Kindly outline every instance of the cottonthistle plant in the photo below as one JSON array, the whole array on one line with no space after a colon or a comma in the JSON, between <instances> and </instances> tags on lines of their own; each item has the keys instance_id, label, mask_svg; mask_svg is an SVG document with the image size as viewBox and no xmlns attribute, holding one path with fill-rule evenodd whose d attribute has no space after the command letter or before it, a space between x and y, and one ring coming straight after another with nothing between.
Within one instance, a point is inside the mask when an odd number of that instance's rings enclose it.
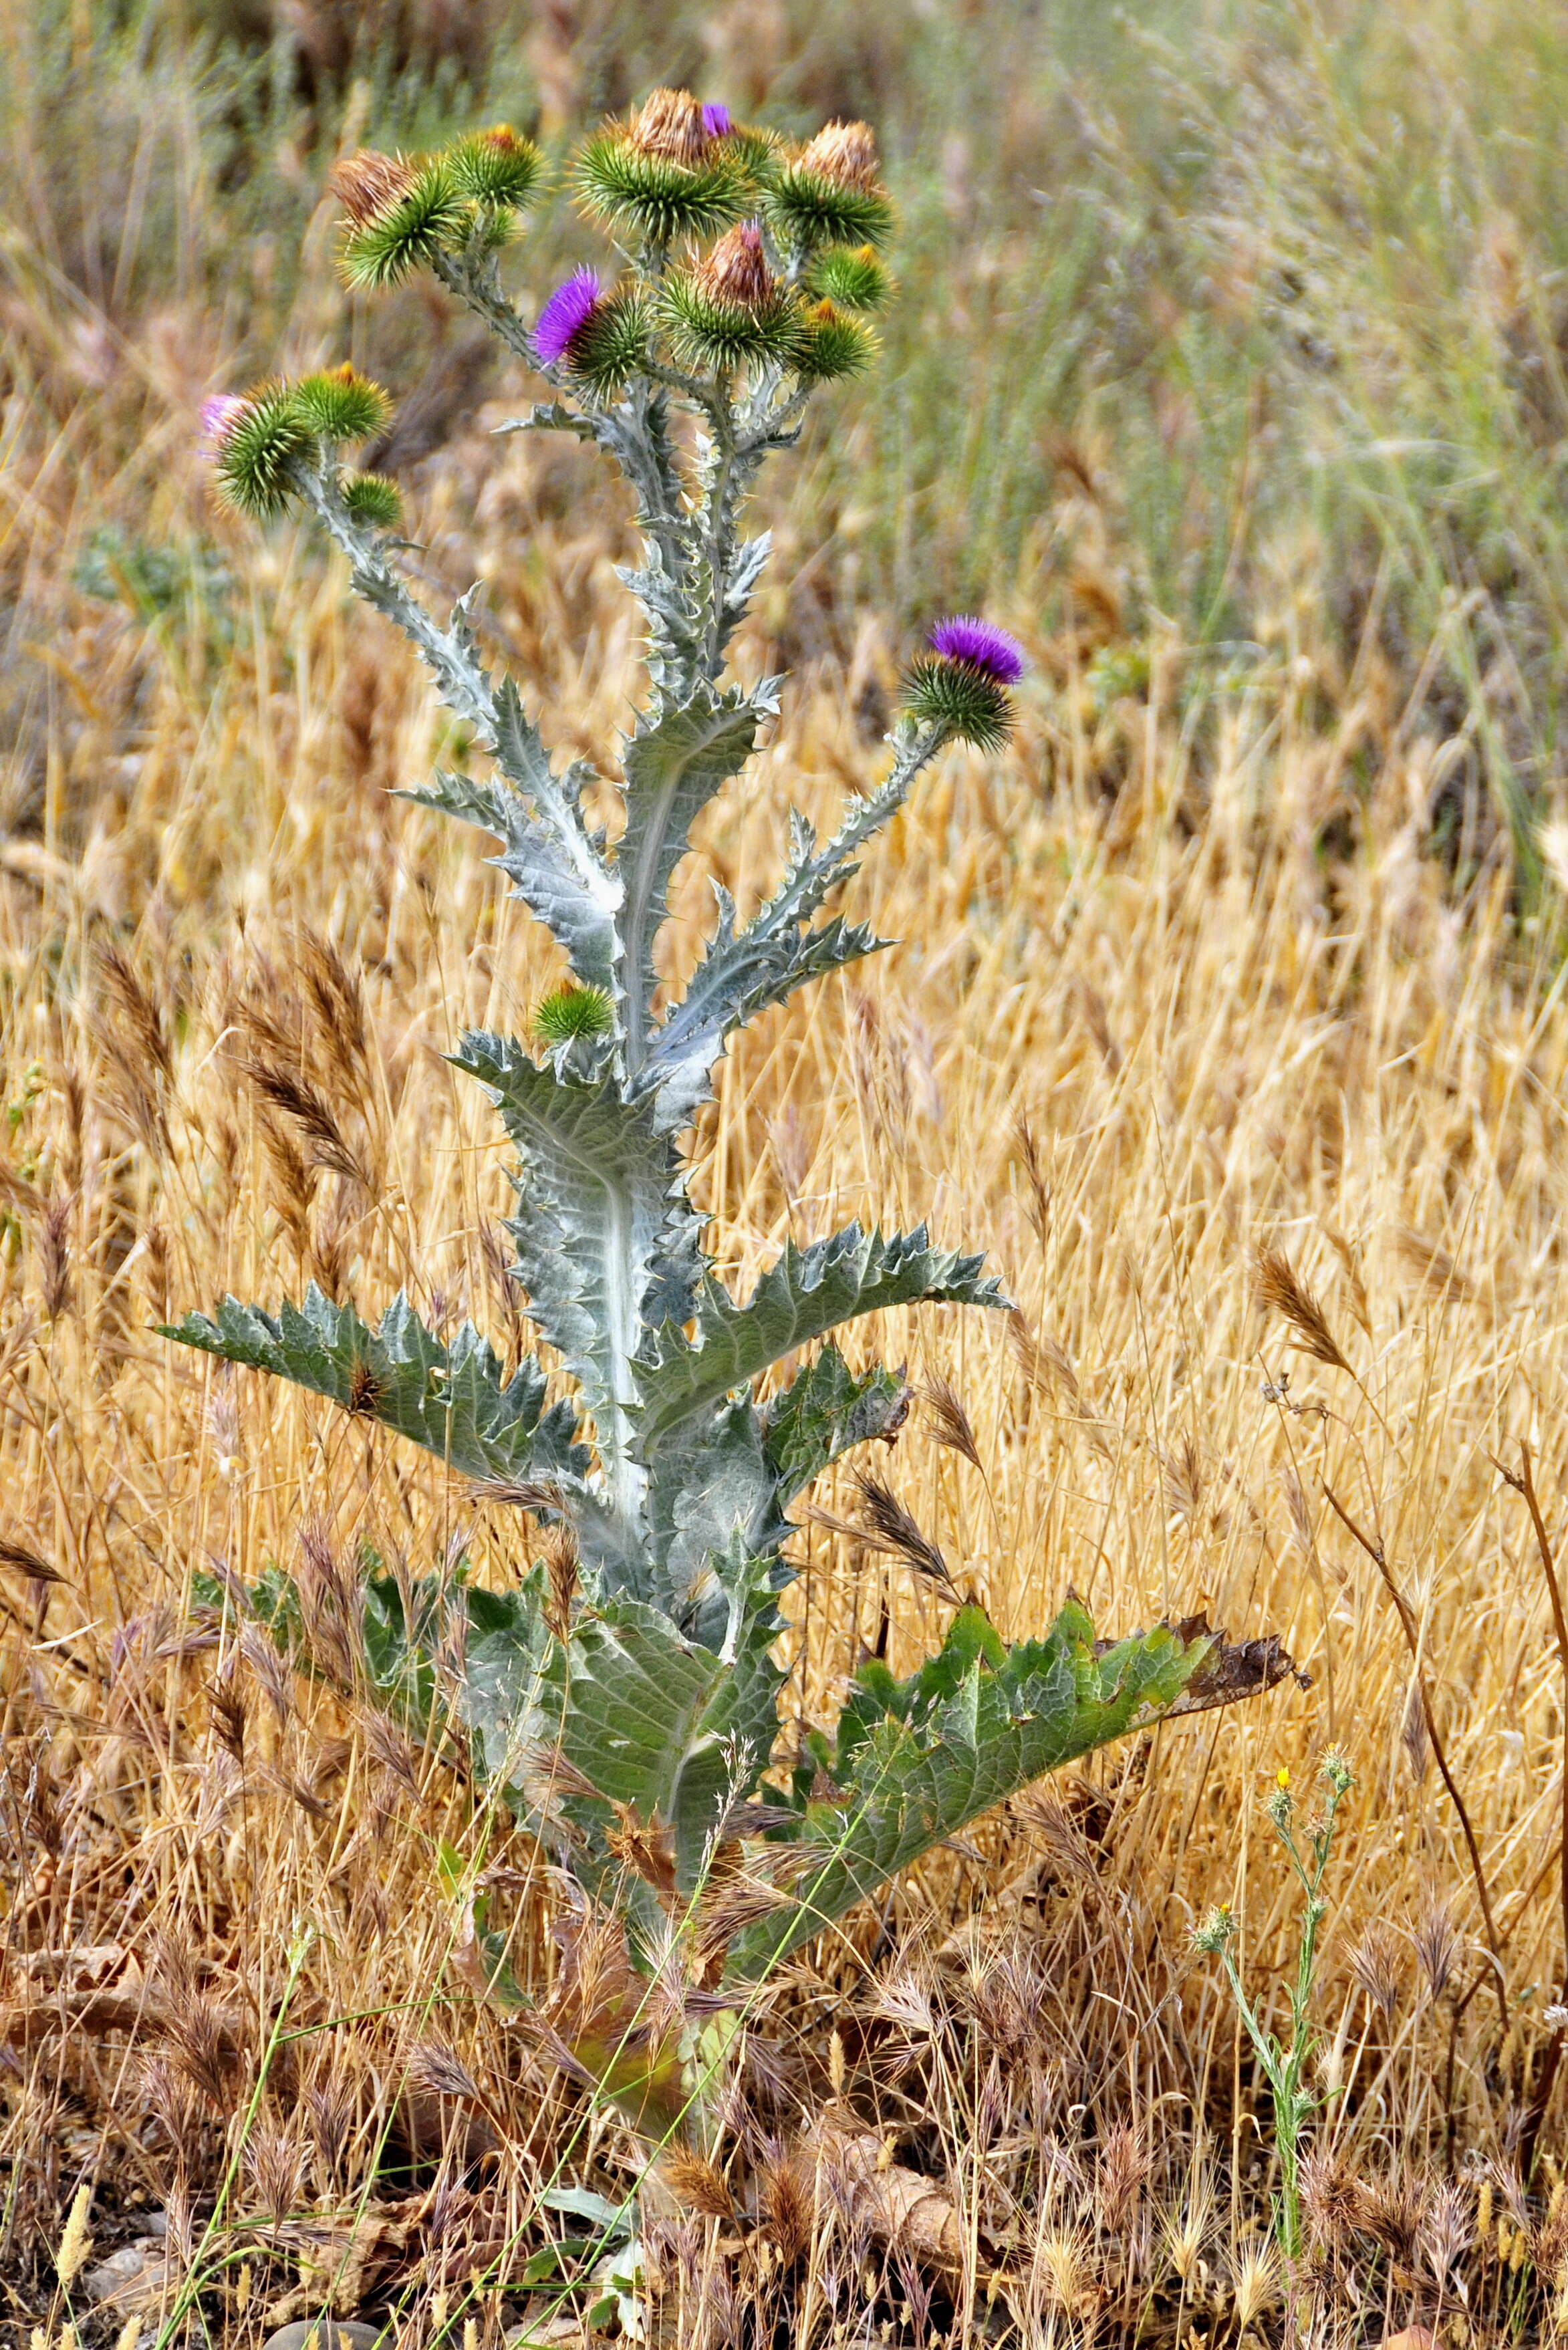
<instances>
[{"instance_id":1,"label":"cottonthistle plant","mask_svg":"<svg viewBox=\"0 0 1568 2350\"><path fill-rule=\"evenodd\" d=\"M1008 1648L978 1607L960 1607L941 1652L907 1681L867 1663L833 1733L815 1732L787 1769L776 1758L791 1503L851 1448L896 1435L909 1403L901 1376L849 1363L832 1335L865 1314L926 1301L993 1308L1006 1302L977 1257L853 1224L805 1250L789 1243L743 1299L715 1273L688 1193L685 1144L732 1035L759 1014L885 943L826 906L944 744L1003 743L1023 658L1011 637L980 619L944 622L912 664L885 773L825 842L794 813L783 879L748 924L721 888L714 930L684 992L662 1000L657 943L698 815L748 764L779 706L780 680L739 683L726 660L769 551L742 518L763 460L794 445L813 392L870 364L893 216L866 125L834 123L797 151L681 91L661 90L586 142L568 174L578 208L620 241L614 261L574 271L529 317L503 284L502 261L544 184L540 157L509 130L489 130L423 157L359 153L337 168L343 276L355 286L389 286L422 268L476 314L550 395L502 430L563 432L594 444L623 472L637 499L641 559L621 576L645 617L647 696L618 753L622 819L613 845L584 812L592 769L552 764L516 684L482 660L469 597L439 618L404 576L396 487L347 458L386 423L386 395L347 367L214 402L205 426L220 493L248 515L309 515L347 558L352 587L413 641L483 768L438 774L409 797L496 837L500 869L561 951L568 976L534 1008L526 1036L468 1034L452 1058L485 1092L518 1154L514 1275L556 1371L530 1355L507 1368L472 1324L446 1342L399 1295L374 1325L315 1288L273 1313L229 1299L168 1335L288 1379L408 1440L532 1521L536 1567L510 1590L371 1577L362 1594L363 1679L385 1701L430 1721L442 1701L441 1659L462 1658L449 1722L494 1797L531 1821L581 1887L618 1907L642 1956L690 1935L693 1972L711 1984L752 1976L1036 1775L1163 1714L1221 1702L1276 1681L1287 1664L1271 1640L1231 1649L1199 1620L1105 1643L1075 1601L1042 1638ZM268 1604L281 1638L305 1637L275 1593Z\"/></svg>"}]
</instances>

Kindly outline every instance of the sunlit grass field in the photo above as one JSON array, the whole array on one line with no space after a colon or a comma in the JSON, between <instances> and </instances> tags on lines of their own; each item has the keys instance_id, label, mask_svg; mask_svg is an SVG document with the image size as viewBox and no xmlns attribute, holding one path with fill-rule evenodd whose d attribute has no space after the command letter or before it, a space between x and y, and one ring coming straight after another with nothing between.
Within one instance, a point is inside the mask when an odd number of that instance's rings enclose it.
<instances>
[{"instance_id":1,"label":"sunlit grass field","mask_svg":"<svg viewBox=\"0 0 1568 2350\"><path fill-rule=\"evenodd\" d=\"M1019 632L1033 664L999 760L948 753L869 856L848 900L898 945L737 1042L695 1147L711 1248L727 1268L858 1216L986 1249L1018 1311L889 1316L859 1347L905 1363L920 1399L885 1468L898 1494L1008 1638L1044 1627L1070 1588L1107 1632L1204 1610L1234 1637L1282 1636L1310 1683L1114 1748L1044 1783L776 1984L751 2028L717 2184L662 2176L644 2195L651 2335L670 2342L1536 2342L1567 2330L1568 1638L1553 1612L1567 1516L1563 892L1568 809L1558 740L1568 548L1568 31L1523 0L1479 6L616 6L535 11L0 5L0 2272L7 2324L46 2345L189 2338L257 2347L284 2318L357 2311L412 2345L586 2339L582 2304L536 2259L572 2223L541 2194L585 2187L619 2203L639 2177L624 2126L476 1998L459 1882L481 1872L543 1987L556 1890L522 1835L370 1711L279 1669L265 1643L238 1639L213 1596L275 1564L335 1589L369 1556L504 1582L525 1561L515 1513L380 1436L246 1375L220 1373L155 1334L228 1290L271 1303L313 1279L377 1314L400 1285L437 1326L470 1314L514 1352L522 1338L497 1229L510 1199L483 1105L442 1055L465 1025L515 1028L557 976L547 943L469 843L393 795L428 774L446 723L402 644L291 528L236 524L211 500L196 411L210 391L352 352L401 400L383 463L402 481L429 588L486 581L483 623L556 746L604 755L624 721L637 648L616 576L628 526L590 455L490 436L524 396L431 297L337 288L322 186L343 147L508 116L560 141L653 79L685 78L787 129L843 110L877 122L906 228L877 376L835 397L772 486L777 556L736 664L789 668L783 718L759 768L731 787L685 871L673 979L700 943L715 875L746 912L784 857L786 798L821 825L886 757L879 739L919 627L977 603ZM1355 1772L1329 1878L1308 2254L1285 2317L1268 2102L1218 1967L1189 1929L1234 1906L1241 1967L1277 2028L1301 1898L1260 1809L1282 1765L1310 1799L1332 1742ZM808 1522L792 1637L829 1712L867 1647L906 1670L940 1640L947 1608L898 1559ZM280 1108L268 1067L292 1074L313 1117ZM84 2179L91 2251L61 2244Z\"/></svg>"}]
</instances>

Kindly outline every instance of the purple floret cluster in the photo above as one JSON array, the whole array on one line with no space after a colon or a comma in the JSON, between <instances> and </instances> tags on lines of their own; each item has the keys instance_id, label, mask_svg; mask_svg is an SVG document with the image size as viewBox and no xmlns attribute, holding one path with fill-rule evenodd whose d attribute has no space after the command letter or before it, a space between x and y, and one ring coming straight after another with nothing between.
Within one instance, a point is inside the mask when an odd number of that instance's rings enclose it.
<instances>
[{"instance_id":1,"label":"purple floret cluster","mask_svg":"<svg viewBox=\"0 0 1568 2350\"><path fill-rule=\"evenodd\" d=\"M715 140L728 137L732 128L732 117L728 106L721 102L711 102L703 105L701 111L702 128L708 138Z\"/></svg>"},{"instance_id":2,"label":"purple floret cluster","mask_svg":"<svg viewBox=\"0 0 1568 2350\"><path fill-rule=\"evenodd\" d=\"M1013 685L1023 674L1026 664L1022 647L1006 630L974 616L959 616L940 622L931 630L928 641L932 650L941 658L962 663L1004 685Z\"/></svg>"},{"instance_id":3,"label":"purple floret cluster","mask_svg":"<svg viewBox=\"0 0 1568 2350\"><path fill-rule=\"evenodd\" d=\"M535 352L542 365L551 366L570 356L571 347L600 307L604 294L597 271L586 265L573 273L551 296L541 309L533 335Z\"/></svg>"},{"instance_id":4,"label":"purple floret cluster","mask_svg":"<svg viewBox=\"0 0 1568 2350\"><path fill-rule=\"evenodd\" d=\"M201 408L201 437L199 444L202 453L210 458L218 457L229 432L247 404L242 397L230 394L216 394L207 399Z\"/></svg>"}]
</instances>

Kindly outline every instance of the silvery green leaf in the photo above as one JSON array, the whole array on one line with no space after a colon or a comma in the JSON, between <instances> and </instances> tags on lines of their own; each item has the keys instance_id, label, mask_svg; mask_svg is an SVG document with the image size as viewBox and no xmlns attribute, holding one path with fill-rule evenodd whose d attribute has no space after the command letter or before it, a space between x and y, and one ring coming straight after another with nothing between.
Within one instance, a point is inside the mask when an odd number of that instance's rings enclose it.
<instances>
[{"instance_id":1,"label":"silvery green leaf","mask_svg":"<svg viewBox=\"0 0 1568 2350\"><path fill-rule=\"evenodd\" d=\"M452 1061L486 1087L524 1162L519 1212L510 1225L533 1318L581 1384L584 1407L594 1415L607 1474L616 1485L629 1464L628 1410L634 1398L631 1372L649 1295L691 1311L687 1285L695 1259L691 1212L670 1196L678 1170L671 1145L659 1133L647 1108L627 1106L609 1079L580 1082L537 1064L517 1041L482 1033L465 1035ZM631 1497L622 1482L614 1499L626 1505Z\"/></svg>"},{"instance_id":2,"label":"silvery green leaf","mask_svg":"<svg viewBox=\"0 0 1568 2350\"><path fill-rule=\"evenodd\" d=\"M680 1637L661 1611L623 1598L580 1620L566 1645L557 1644L545 1667L550 1690L543 1711L555 1719L560 1752L611 1803L632 1805L645 1823L663 1825L674 1833L678 1880L688 1890L697 1882L712 1837L731 1803L753 1787L767 1760L776 1729L775 1699L783 1677L766 1656L777 1625L764 1610L760 1629L742 1599L742 1645L730 1659Z\"/></svg>"},{"instance_id":3,"label":"silvery green leaf","mask_svg":"<svg viewBox=\"0 0 1568 2350\"><path fill-rule=\"evenodd\" d=\"M801 987L890 945L865 925L848 925L836 917L815 931L798 927L793 918L774 922L764 915L737 935L733 927L733 901L721 889L718 928L683 996L655 1027L653 1045L632 1089L634 1094L653 1093L659 1128L676 1134L689 1125L702 1103L711 1097L711 1075L730 1036L770 1005L784 1002Z\"/></svg>"},{"instance_id":4,"label":"silvery green leaf","mask_svg":"<svg viewBox=\"0 0 1568 2350\"><path fill-rule=\"evenodd\" d=\"M876 1438L892 1437L908 1411L909 1391L905 1379L878 1364L862 1375L853 1372L836 1346L830 1343L763 1409L763 1422L767 1460L777 1482L777 1506L783 1508L845 1452Z\"/></svg>"},{"instance_id":5,"label":"silvery green leaf","mask_svg":"<svg viewBox=\"0 0 1568 2350\"><path fill-rule=\"evenodd\" d=\"M669 879L689 847L691 827L698 814L753 754L759 725L777 710L775 682L769 679L749 695L737 690L696 695L684 708L668 708L636 732L624 751L626 827L618 849L617 868L624 890L621 916L622 980L628 1001L628 1066L635 1076L647 1048L647 1010L658 982L653 961L653 940L668 911Z\"/></svg>"},{"instance_id":6,"label":"silvery green leaf","mask_svg":"<svg viewBox=\"0 0 1568 2350\"><path fill-rule=\"evenodd\" d=\"M588 1457L569 1433L574 1415L545 1409L545 1382L537 1363L526 1358L510 1381L503 1384L495 1354L470 1322L462 1324L450 1348L421 1322L403 1295L393 1300L374 1330L351 1307L336 1305L312 1283L300 1307L286 1302L275 1316L226 1296L214 1319L196 1313L163 1334L227 1360L272 1372L402 1434L471 1478L511 1483L553 1479L582 1480Z\"/></svg>"},{"instance_id":7,"label":"silvery green leaf","mask_svg":"<svg viewBox=\"0 0 1568 2350\"><path fill-rule=\"evenodd\" d=\"M981 1258L933 1249L924 1226L909 1234L888 1236L853 1225L802 1252L790 1242L742 1306L711 1278L699 1291L694 1339L668 1329L652 1336L636 1365L638 1445L641 1457L650 1461L679 1429L797 1347L867 1312L923 1301L1003 1306L1006 1303L996 1280L981 1274Z\"/></svg>"},{"instance_id":8,"label":"silvery green leaf","mask_svg":"<svg viewBox=\"0 0 1568 2350\"><path fill-rule=\"evenodd\" d=\"M490 860L507 875L518 895L566 950L576 979L615 997L617 987L615 914L620 896L618 880L600 862L585 835L579 850L568 847L563 828L549 828L539 820L537 803L499 779L478 779L440 772L430 785L400 795L417 804L488 830L505 844L503 854Z\"/></svg>"},{"instance_id":9,"label":"silvery green leaf","mask_svg":"<svg viewBox=\"0 0 1568 2350\"><path fill-rule=\"evenodd\" d=\"M650 1461L647 1510L649 1541L659 1572L654 1594L690 1635L716 1648L724 1645L729 1606L715 1563L739 1546L747 1556L773 1555L793 1530L781 1510L777 1477L764 1448L763 1422L748 1399L726 1405L703 1426L684 1431L680 1442L663 1446Z\"/></svg>"}]
</instances>

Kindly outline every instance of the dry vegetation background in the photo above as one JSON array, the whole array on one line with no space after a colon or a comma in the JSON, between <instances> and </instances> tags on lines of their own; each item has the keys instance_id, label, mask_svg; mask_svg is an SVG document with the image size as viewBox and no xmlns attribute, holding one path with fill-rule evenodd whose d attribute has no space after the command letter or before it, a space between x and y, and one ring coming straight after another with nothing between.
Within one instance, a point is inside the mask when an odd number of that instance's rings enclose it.
<instances>
[{"instance_id":1,"label":"dry vegetation background","mask_svg":"<svg viewBox=\"0 0 1568 2350\"><path fill-rule=\"evenodd\" d=\"M565 2224L540 2189L594 2186L618 2200L636 2178L622 2126L475 2002L444 1838L516 1918L515 1963L545 1983L552 1896L528 1849L400 1731L292 1680L209 1601L226 1575L296 1574L325 1626L366 1555L517 1571L520 1535L393 1440L167 1347L153 1325L228 1289L271 1302L307 1279L377 1311L406 1284L425 1315L519 1342L494 1230L508 1198L483 1107L441 1055L464 1025L517 1026L553 973L475 845L388 795L426 774L442 722L401 642L290 531L262 537L213 510L193 444L200 400L351 348L405 399L384 463L404 479L430 583L489 583L488 621L550 740L601 752L623 715L635 647L614 567L626 524L589 456L490 441L521 387L489 372L463 328L418 293L352 306L334 286L321 181L340 146L507 112L560 136L644 83L684 76L787 127L846 109L880 124L903 209L902 301L880 380L837 398L773 495L780 554L738 659L794 667L761 769L710 824L705 864L753 905L778 869L786 791L821 824L878 773L880 728L913 630L936 609L984 598L1035 662L1014 744L994 764L950 752L869 857L854 909L904 943L739 1041L698 1142L714 1248L749 1270L857 1213L985 1244L1020 1315L928 1313L876 1336L927 1388L888 1471L1009 1636L1043 1627L1070 1585L1111 1630L1205 1605L1236 1636L1272 1629L1314 1678L1048 1782L771 1993L711 2184L650 2199L654 2321L669 2340L1281 2340L1269 2133L1231 2006L1187 1930L1232 1900L1245 1968L1278 2022L1293 1959L1293 1890L1257 1809L1331 1739L1356 1773L1333 1875L1310 2195L1313 2339L1370 2343L1419 2322L1453 2343L1552 2336L1568 2240L1546 2009L1563 1996L1564 1659L1525 1499L1502 1473L1533 1463L1549 1557L1566 1517L1562 774L1568 222L1559 140L1565 38L1525 1L1133 14L1023 1L654 11L587 0L357 13L5 1L0 109L0 2265L7 2324L259 2345L281 2312L395 2314L407 2343L496 2343L524 2315L576 2339L573 2305L521 2290L523 2264ZM799 1544L807 1711L831 1707L864 1642L907 1669L939 1637L937 1601L896 1561L808 1527ZM801 2117L877 2133L931 2184L890 2240L863 2178L831 2161L804 2187L777 2152ZM61 2231L83 2180L92 2245L66 2293Z\"/></svg>"}]
</instances>

